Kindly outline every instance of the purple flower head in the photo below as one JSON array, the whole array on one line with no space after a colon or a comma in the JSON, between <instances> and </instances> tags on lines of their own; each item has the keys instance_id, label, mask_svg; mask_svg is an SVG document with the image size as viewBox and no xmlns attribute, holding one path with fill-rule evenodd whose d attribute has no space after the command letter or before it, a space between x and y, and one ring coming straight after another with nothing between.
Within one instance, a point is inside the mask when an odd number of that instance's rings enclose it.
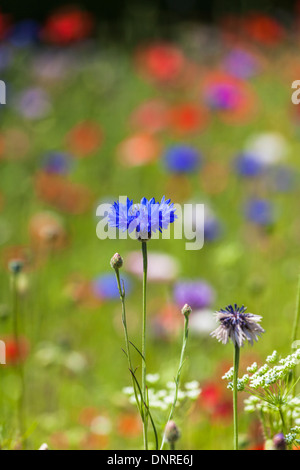
<instances>
[{"instance_id":1,"label":"purple flower head","mask_svg":"<svg viewBox=\"0 0 300 470\"><path fill-rule=\"evenodd\" d=\"M260 334L265 332L259 324L262 318L263 317L250 313L246 313L247 308L243 306L239 307L235 303L234 306L230 305L216 312L216 318L219 323L219 325L217 329L210 334L219 341L225 344L231 339L234 344L241 348L247 340L253 346L253 341L257 341Z\"/></svg>"},{"instance_id":2,"label":"purple flower head","mask_svg":"<svg viewBox=\"0 0 300 470\"><path fill-rule=\"evenodd\" d=\"M162 233L162 229L166 229L170 223L173 223L176 218L174 204L170 203L170 199L166 200L164 196L160 202L156 202L154 198L150 199L142 198L140 203L134 205L132 200L127 199L126 204L118 202L114 202L108 215L108 222L111 227L116 227L124 233L127 229L129 233L135 231L138 239L147 240L151 237L151 232L155 233L157 230Z\"/></svg>"},{"instance_id":3,"label":"purple flower head","mask_svg":"<svg viewBox=\"0 0 300 470\"><path fill-rule=\"evenodd\" d=\"M115 274L113 273L109 273L101 275L92 281L92 288L94 295L98 298L103 300L118 299L120 295L117 284ZM124 281L124 285L126 294L129 294L131 290L131 284L128 278L122 274L122 281Z\"/></svg>"},{"instance_id":4,"label":"purple flower head","mask_svg":"<svg viewBox=\"0 0 300 470\"><path fill-rule=\"evenodd\" d=\"M184 280L176 283L174 287L174 295L175 301L178 306L181 306L187 303L193 309L200 309L208 307L213 303L215 299L215 295L214 291L210 285L206 282L201 280Z\"/></svg>"},{"instance_id":5,"label":"purple flower head","mask_svg":"<svg viewBox=\"0 0 300 470\"><path fill-rule=\"evenodd\" d=\"M201 157L197 150L192 147L185 145L176 145L169 148L165 154L163 158L164 164L167 170L171 172L178 173L188 173L193 172L199 168L201 161Z\"/></svg>"},{"instance_id":6,"label":"purple flower head","mask_svg":"<svg viewBox=\"0 0 300 470\"><path fill-rule=\"evenodd\" d=\"M43 168L46 172L54 174L62 174L64 175L69 173L70 172L71 164L71 158L68 154L61 152L48 152L44 158L43 164Z\"/></svg>"},{"instance_id":7,"label":"purple flower head","mask_svg":"<svg viewBox=\"0 0 300 470\"><path fill-rule=\"evenodd\" d=\"M240 175L244 177L255 177L260 175L264 172L265 168L263 164L257 159L255 155L253 155L250 153L243 153L238 156L235 160L234 165L236 172Z\"/></svg>"},{"instance_id":8,"label":"purple flower head","mask_svg":"<svg viewBox=\"0 0 300 470\"><path fill-rule=\"evenodd\" d=\"M36 119L44 117L49 112L51 107L47 93L43 89L39 88L29 88L22 92L18 98L16 106L21 115L29 119Z\"/></svg>"},{"instance_id":9,"label":"purple flower head","mask_svg":"<svg viewBox=\"0 0 300 470\"><path fill-rule=\"evenodd\" d=\"M236 48L229 53L224 60L224 68L232 75L238 78L245 79L249 78L257 74L258 70L258 64L256 58L250 53L242 49Z\"/></svg>"},{"instance_id":10,"label":"purple flower head","mask_svg":"<svg viewBox=\"0 0 300 470\"><path fill-rule=\"evenodd\" d=\"M245 210L245 214L247 219L252 222L259 225L266 226L274 224L274 211L271 202L261 199L251 199L246 203Z\"/></svg>"},{"instance_id":11,"label":"purple flower head","mask_svg":"<svg viewBox=\"0 0 300 470\"><path fill-rule=\"evenodd\" d=\"M209 105L214 109L227 110L233 110L235 109L239 99L239 91L235 85L231 83L220 83L213 85L207 90L206 95L206 100Z\"/></svg>"}]
</instances>

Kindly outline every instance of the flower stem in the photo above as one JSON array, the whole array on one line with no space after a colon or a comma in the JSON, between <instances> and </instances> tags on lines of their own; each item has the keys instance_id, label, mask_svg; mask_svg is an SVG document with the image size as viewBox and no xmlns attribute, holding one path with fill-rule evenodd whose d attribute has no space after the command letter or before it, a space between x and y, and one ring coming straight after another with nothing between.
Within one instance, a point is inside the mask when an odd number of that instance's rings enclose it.
<instances>
[{"instance_id":1,"label":"flower stem","mask_svg":"<svg viewBox=\"0 0 300 470\"><path fill-rule=\"evenodd\" d=\"M115 271L118 287L120 297L122 306L122 322L124 331L125 339L126 350L126 354L128 361L128 366L130 371L133 372L132 359L131 361L130 345L128 333L126 316L125 301L125 291L124 287L121 286L121 283L119 269L115 269ZM132 376L132 381L135 397L136 403L140 412L142 419L143 419L142 413L141 412L141 408L136 388L136 384L133 377Z\"/></svg>"},{"instance_id":2,"label":"flower stem","mask_svg":"<svg viewBox=\"0 0 300 470\"><path fill-rule=\"evenodd\" d=\"M297 339L298 329L300 317L300 276L299 274L298 281L297 293L296 302L295 315L294 320L292 334L292 348ZM296 387L294 387L293 390L293 395L295 398L296 392ZM293 372L293 379L295 382L295 369Z\"/></svg>"},{"instance_id":3,"label":"flower stem","mask_svg":"<svg viewBox=\"0 0 300 470\"><path fill-rule=\"evenodd\" d=\"M300 276L299 274L298 281L297 293L296 304L295 315L294 320L292 334L292 343L296 341L297 339L298 328L300 317Z\"/></svg>"},{"instance_id":4,"label":"flower stem","mask_svg":"<svg viewBox=\"0 0 300 470\"><path fill-rule=\"evenodd\" d=\"M174 398L169 415L168 419L167 424L172 420L174 413L177 401L180 381L181 372L184 362L184 360L186 348L188 337L188 327L189 319L188 314L185 318L185 322L182 347L181 353L178 370L177 373L175 380L175 393ZM165 431L164 433L160 450L163 450L166 438Z\"/></svg>"},{"instance_id":5,"label":"flower stem","mask_svg":"<svg viewBox=\"0 0 300 470\"><path fill-rule=\"evenodd\" d=\"M238 450L238 411L237 407L238 403L238 373L239 367L240 351L240 347L236 344L235 343L234 354L234 367L233 388L233 411L234 433L234 450Z\"/></svg>"},{"instance_id":6,"label":"flower stem","mask_svg":"<svg viewBox=\"0 0 300 470\"><path fill-rule=\"evenodd\" d=\"M12 286L13 306L12 310L13 328L14 341L15 341L17 353L17 370L19 378L20 386L20 394L18 400L18 420L19 430L23 444L23 448L26 448L26 442L23 437L24 436L26 427L25 422L25 412L24 407L25 389L24 372L22 362L21 352L20 347L19 322L19 299L17 287L17 278L18 274L14 273L12 276Z\"/></svg>"},{"instance_id":7,"label":"flower stem","mask_svg":"<svg viewBox=\"0 0 300 470\"><path fill-rule=\"evenodd\" d=\"M147 289L146 291L147 283L147 271L148 267L147 248L147 242L142 240L143 271L143 306L142 310L143 314L142 331L142 353L143 357L142 366L142 393L145 400L147 395L146 386L146 301ZM148 412L145 406L144 407L143 435L144 441L144 449L147 450L148 448Z\"/></svg>"}]
</instances>

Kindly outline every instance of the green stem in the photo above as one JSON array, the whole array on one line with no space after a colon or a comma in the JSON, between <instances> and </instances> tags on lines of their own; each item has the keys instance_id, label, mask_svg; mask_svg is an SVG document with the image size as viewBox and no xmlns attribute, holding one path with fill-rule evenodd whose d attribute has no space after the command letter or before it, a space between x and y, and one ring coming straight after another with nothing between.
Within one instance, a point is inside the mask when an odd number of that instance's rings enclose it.
<instances>
[{"instance_id":1,"label":"green stem","mask_svg":"<svg viewBox=\"0 0 300 470\"><path fill-rule=\"evenodd\" d=\"M297 293L296 302L296 306L294 320L292 334L292 348L294 343L295 343L297 339L298 329L300 317L300 276L299 274L298 281ZM296 387L294 387L293 391L293 395L295 398L296 392ZM295 369L293 372L293 380L295 380Z\"/></svg>"},{"instance_id":2,"label":"green stem","mask_svg":"<svg viewBox=\"0 0 300 470\"><path fill-rule=\"evenodd\" d=\"M122 306L122 321L124 332L126 349L126 353L128 361L128 366L130 371L134 371L131 358L129 338L128 333L126 316L125 301L125 291L123 287L122 289L119 270L120 269L116 268L115 271L118 287L120 297ZM131 377L134 391L136 403L141 415L141 416L143 420L143 417L140 403L138 398L138 394L136 388L136 384L132 376Z\"/></svg>"},{"instance_id":3,"label":"green stem","mask_svg":"<svg viewBox=\"0 0 300 470\"><path fill-rule=\"evenodd\" d=\"M185 324L184 329L183 340L179 365L177 373L175 380L175 393L174 398L169 415L167 423L168 424L170 420L172 420L177 402L179 386L180 382L181 371L184 363L184 360L186 348L188 337L188 328L189 318L187 314L185 317ZM165 433L164 433L160 450L162 450L164 446L166 438Z\"/></svg>"},{"instance_id":4,"label":"green stem","mask_svg":"<svg viewBox=\"0 0 300 470\"><path fill-rule=\"evenodd\" d=\"M240 354L240 350L239 346L235 343L234 354L234 367L233 388L233 412L234 434L234 450L238 450L238 396L238 387L237 389L238 379L239 364Z\"/></svg>"},{"instance_id":5,"label":"green stem","mask_svg":"<svg viewBox=\"0 0 300 470\"><path fill-rule=\"evenodd\" d=\"M294 320L292 334L292 343L296 341L297 339L298 328L300 316L300 277L299 275L298 280L297 294L296 303L295 315Z\"/></svg>"},{"instance_id":6,"label":"green stem","mask_svg":"<svg viewBox=\"0 0 300 470\"><path fill-rule=\"evenodd\" d=\"M19 298L17 288L17 276L18 276L15 272L12 277L12 284L13 306L12 312L13 322L13 330L14 340L16 345L18 361L17 365L17 369L19 377L20 385L20 395L18 401L18 418L19 430L21 437L23 441L23 448L26 448L26 442L23 438L25 431L26 427L25 422L25 412L24 408L25 390L24 372L22 362L20 347L19 322Z\"/></svg>"},{"instance_id":7,"label":"green stem","mask_svg":"<svg viewBox=\"0 0 300 470\"><path fill-rule=\"evenodd\" d=\"M143 310L142 308L143 313L142 332L142 353L143 357L142 366L142 393L145 400L146 396L147 396L146 391L146 300L147 272L148 267L147 250L147 241L142 241L143 268L143 269ZM148 427L147 410L145 406L144 407L143 435L144 443L144 449L147 450L148 448Z\"/></svg>"}]
</instances>

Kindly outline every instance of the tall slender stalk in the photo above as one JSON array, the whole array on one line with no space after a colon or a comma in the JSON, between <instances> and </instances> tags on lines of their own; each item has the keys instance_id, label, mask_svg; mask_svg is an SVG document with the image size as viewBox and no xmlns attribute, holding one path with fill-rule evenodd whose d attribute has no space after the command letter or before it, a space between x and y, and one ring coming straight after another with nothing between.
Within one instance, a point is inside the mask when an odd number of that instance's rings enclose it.
<instances>
[{"instance_id":1,"label":"tall slender stalk","mask_svg":"<svg viewBox=\"0 0 300 470\"><path fill-rule=\"evenodd\" d=\"M300 318L300 276L299 274L298 280L297 295L296 300L296 304L294 320L292 334L292 343L294 343L297 339L298 329Z\"/></svg>"},{"instance_id":2,"label":"tall slender stalk","mask_svg":"<svg viewBox=\"0 0 300 470\"><path fill-rule=\"evenodd\" d=\"M300 276L299 274L298 281L297 291L296 302L295 313L293 326L292 333L292 347L297 340L298 330L300 318ZM296 369L294 369L293 374L293 381L295 381L296 373ZM296 385L293 389L292 393L295 398L296 392Z\"/></svg>"},{"instance_id":3,"label":"tall slender stalk","mask_svg":"<svg viewBox=\"0 0 300 470\"><path fill-rule=\"evenodd\" d=\"M121 286L120 274L118 268L115 268L115 272L118 286L119 293L122 306L122 322L124 331L126 351L126 355L128 360L128 367L131 372L135 371L134 370L132 364L130 349L130 345L128 333L126 316L125 301L125 290L123 286ZM137 405L140 412L141 414L141 406L139 401L137 392L136 388L136 384L132 375L131 374L134 392ZM141 415L141 416L143 420L143 416Z\"/></svg>"},{"instance_id":4,"label":"tall slender stalk","mask_svg":"<svg viewBox=\"0 0 300 470\"><path fill-rule=\"evenodd\" d=\"M186 348L188 337L189 313L184 315L185 317L185 322L184 329L182 346L180 358L179 365L176 377L175 378L175 391L174 398L169 415L166 427L167 427L168 423L172 420L177 402L179 386L180 382L181 371L184 363L184 360ZM160 450L162 450L164 446L166 438L166 430L164 433Z\"/></svg>"},{"instance_id":5,"label":"tall slender stalk","mask_svg":"<svg viewBox=\"0 0 300 470\"><path fill-rule=\"evenodd\" d=\"M26 429L25 418L25 411L24 407L25 403L25 386L24 373L21 355L20 345L19 322L19 297L17 287L18 272L12 272L12 309L13 331L14 340L16 345L17 357L18 358L17 367L20 385L20 393L18 401L18 423L19 429L24 449L26 446L26 442L23 438Z\"/></svg>"},{"instance_id":6,"label":"tall slender stalk","mask_svg":"<svg viewBox=\"0 0 300 470\"><path fill-rule=\"evenodd\" d=\"M147 271L148 267L147 248L147 242L142 240L143 271L143 296L142 319L142 354L143 358L142 365L142 392L144 399L147 395L146 376L146 334L147 320L146 316L147 314L146 310L147 296ZM148 448L148 412L145 406L144 407L143 435L144 443L144 449L147 450Z\"/></svg>"},{"instance_id":7,"label":"tall slender stalk","mask_svg":"<svg viewBox=\"0 0 300 470\"><path fill-rule=\"evenodd\" d=\"M238 450L238 395L238 374L239 368L240 352L240 348L237 343L234 346L234 364L233 387L233 412L234 434L234 450Z\"/></svg>"}]
</instances>

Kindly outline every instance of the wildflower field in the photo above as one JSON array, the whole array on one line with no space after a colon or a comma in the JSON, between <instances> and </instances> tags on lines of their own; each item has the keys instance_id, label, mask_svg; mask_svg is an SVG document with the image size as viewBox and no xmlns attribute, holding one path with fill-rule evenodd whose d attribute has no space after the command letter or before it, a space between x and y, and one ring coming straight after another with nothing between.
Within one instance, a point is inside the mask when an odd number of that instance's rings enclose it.
<instances>
[{"instance_id":1,"label":"wildflower field","mask_svg":"<svg viewBox=\"0 0 300 470\"><path fill-rule=\"evenodd\" d=\"M117 38L107 40L93 15L75 8L53 12L42 24L31 20L19 21L0 13L0 78L5 84L6 99L0 106L0 338L3 353L0 366L0 449L39 449L44 442L51 449L184 449L232 449L234 444L241 449L297 448L300 428L300 399L297 385L300 336L298 279L300 272L300 105L292 104L292 83L300 77L300 9L293 10L283 21L258 13L221 18L216 24L193 23L174 25L167 39L158 34L150 40L121 45ZM187 249L188 239L163 236L165 229L178 221L174 206L204 204L204 226L198 227L191 213L187 223L205 237L202 249ZM110 225L127 234L128 220L121 227L122 215L132 217L137 238L143 232L161 234L146 241L128 237L123 239L99 238L96 232L100 217L95 213L100 204L110 204ZM157 226L149 221L149 210L158 210ZM129 199L119 204L120 195Z\"/></svg>"}]
</instances>

